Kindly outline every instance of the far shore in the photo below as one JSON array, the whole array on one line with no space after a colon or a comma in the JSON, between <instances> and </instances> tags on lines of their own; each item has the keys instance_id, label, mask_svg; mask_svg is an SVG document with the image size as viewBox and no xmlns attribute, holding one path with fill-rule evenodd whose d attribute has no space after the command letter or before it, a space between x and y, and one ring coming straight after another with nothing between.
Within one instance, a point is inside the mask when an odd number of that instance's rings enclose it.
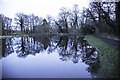
<instances>
[{"instance_id":1,"label":"far shore","mask_svg":"<svg viewBox=\"0 0 120 80\"><path fill-rule=\"evenodd\" d=\"M43 36L78 36L85 37L83 35L79 34L67 33L57 33L59 34L55 33L57 34L50 33L42 34L31 33L29 34L17 34L11 35L13 34L9 35L6 35L0 36L0 40L1 38L5 38L18 37L27 37L38 36L36 37Z\"/></svg>"}]
</instances>

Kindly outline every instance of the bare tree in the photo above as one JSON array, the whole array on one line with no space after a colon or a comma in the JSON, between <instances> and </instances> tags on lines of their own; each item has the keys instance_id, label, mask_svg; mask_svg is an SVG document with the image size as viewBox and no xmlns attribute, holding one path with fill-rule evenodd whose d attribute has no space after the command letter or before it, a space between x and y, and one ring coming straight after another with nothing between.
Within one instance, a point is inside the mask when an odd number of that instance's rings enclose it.
<instances>
[{"instance_id":1,"label":"bare tree","mask_svg":"<svg viewBox=\"0 0 120 80\"><path fill-rule=\"evenodd\" d=\"M73 15L72 13L73 17L72 21L73 19L73 25L75 29L78 28L78 20L80 11L77 4L74 4L73 9Z\"/></svg>"},{"instance_id":2,"label":"bare tree","mask_svg":"<svg viewBox=\"0 0 120 80\"><path fill-rule=\"evenodd\" d=\"M116 5L116 11L115 9L116 17L116 25L117 23L116 27L117 26L116 30L118 35L120 34L120 27L119 29L120 23L120 1L115 3Z\"/></svg>"},{"instance_id":3,"label":"bare tree","mask_svg":"<svg viewBox=\"0 0 120 80\"><path fill-rule=\"evenodd\" d=\"M21 29L21 32L25 31L24 30L24 18L25 14L23 13L16 13L16 17L13 19L15 19L15 23L19 25Z\"/></svg>"},{"instance_id":4,"label":"bare tree","mask_svg":"<svg viewBox=\"0 0 120 80\"><path fill-rule=\"evenodd\" d=\"M92 2L91 4L90 2L90 7L82 12L84 12L84 14L85 18L86 16L86 20L89 20L84 24L87 24L87 26L94 26L96 30L97 33L105 32L110 33L116 33L116 29L115 20L113 16L115 15L115 4L112 2L106 3L108 2Z\"/></svg>"},{"instance_id":5,"label":"bare tree","mask_svg":"<svg viewBox=\"0 0 120 80\"><path fill-rule=\"evenodd\" d=\"M66 33L68 33L68 23L69 15L71 14L70 10L67 10L69 9L62 7L64 8L59 9L62 11L59 13L59 21L61 21L61 23L59 23L65 30Z\"/></svg>"},{"instance_id":6,"label":"bare tree","mask_svg":"<svg viewBox=\"0 0 120 80\"><path fill-rule=\"evenodd\" d=\"M7 34L8 35L11 31L12 28L11 27L12 19L3 15L4 14L1 14L2 20L2 24L3 34Z\"/></svg>"}]
</instances>

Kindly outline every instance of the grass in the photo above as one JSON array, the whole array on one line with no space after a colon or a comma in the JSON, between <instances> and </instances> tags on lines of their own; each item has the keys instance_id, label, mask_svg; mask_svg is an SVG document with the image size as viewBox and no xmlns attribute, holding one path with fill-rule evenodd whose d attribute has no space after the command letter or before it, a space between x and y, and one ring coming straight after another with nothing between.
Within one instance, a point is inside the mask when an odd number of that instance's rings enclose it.
<instances>
[{"instance_id":1,"label":"grass","mask_svg":"<svg viewBox=\"0 0 120 80\"><path fill-rule=\"evenodd\" d=\"M84 40L87 40L89 44L96 48L99 53L100 65L101 65L99 71L98 76L100 77L104 77L111 78L112 77L113 78L118 77L118 58L119 50L114 46L99 39L91 35L86 35L88 36L85 36Z\"/></svg>"}]
</instances>

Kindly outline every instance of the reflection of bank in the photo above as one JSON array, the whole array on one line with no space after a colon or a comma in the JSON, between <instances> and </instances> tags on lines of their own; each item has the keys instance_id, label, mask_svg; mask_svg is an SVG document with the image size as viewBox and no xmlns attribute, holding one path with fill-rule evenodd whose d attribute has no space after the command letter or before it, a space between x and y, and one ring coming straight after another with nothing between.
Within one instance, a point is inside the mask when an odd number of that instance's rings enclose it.
<instances>
[{"instance_id":1,"label":"reflection of bank","mask_svg":"<svg viewBox=\"0 0 120 80\"><path fill-rule=\"evenodd\" d=\"M2 77L2 60L1 62L2 54L2 39L0 39L0 80Z\"/></svg>"},{"instance_id":2,"label":"reflection of bank","mask_svg":"<svg viewBox=\"0 0 120 80\"><path fill-rule=\"evenodd\" d=\"M1 62L2 54L2 39L0 39L0 80L2 77L2 60ZM2 19L0 15L0 37L2 34Z\"/></svg>"}]
</instances>

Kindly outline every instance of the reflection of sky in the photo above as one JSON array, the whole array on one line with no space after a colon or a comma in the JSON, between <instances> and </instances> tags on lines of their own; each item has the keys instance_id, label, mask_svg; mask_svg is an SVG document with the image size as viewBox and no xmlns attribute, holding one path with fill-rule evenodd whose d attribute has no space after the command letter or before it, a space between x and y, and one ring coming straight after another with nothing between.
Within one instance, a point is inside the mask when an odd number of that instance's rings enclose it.
<instances>
[{"instance_id":1,"label":"reflection of sky","mask_svg":"<svg viewBox=\"0 0 120 80\"><path fill-rule=\"evenodd\" d=\"M2 62L0 58L0 80L1 80L2 76ZM0 52L0 54L1 54L1 53Z\"/></svg>"},{"instance_id":2,"label":"reflection of sky","mask_svg":"<svg viewBox=\"0 0 120 80\"><path fill-rule=\"evenodd\" d=\"M89 78L90 76L88 72L87 73L86 69L88 66L81 62L77 64L73 64L72 61L63 62L59 59L59 55L57 53L49 54L46 53L42 54L38 54L35 56L30 55L23 59L24 58L15 57L18 56L14 53L10 55L6 58L4 58L2 59L3 69L3 77L12 78L27 78L25 77L30 78Z\"/></svg>"},{"instance_id":3,"label":"reflection of sky","mask_svg":"<svg viewBox=\"0 0 120 80\"><path fill-rule=\"evenodd\" d=\"M90 75L86 70L86 69L88 66L81 62L77 63L78 64L73 64L73 62L71 61L63 62L58 58L60 58L58 54L56 52L58 51L55 51L55 52L51 54L47 54L45 51L44 54L40 53L41 54L36 54L36 56L28 55L27 58L21 58L17 57L16 53L14 53L5 58L2 59L2 63L3 77L12 78L89 78L90 76Z\"/></svg>"},{"instance_id":4,"label":"reflection of sky","mask_svg":"<svg viewBox=\"0 0 120 80\"><path fill-rule=\"evenodd\" d=\"M2 54L2 39L0 39L0 80L1 80L2 76L2 60L1 62Z\"/></svg>"}]
</instances>

